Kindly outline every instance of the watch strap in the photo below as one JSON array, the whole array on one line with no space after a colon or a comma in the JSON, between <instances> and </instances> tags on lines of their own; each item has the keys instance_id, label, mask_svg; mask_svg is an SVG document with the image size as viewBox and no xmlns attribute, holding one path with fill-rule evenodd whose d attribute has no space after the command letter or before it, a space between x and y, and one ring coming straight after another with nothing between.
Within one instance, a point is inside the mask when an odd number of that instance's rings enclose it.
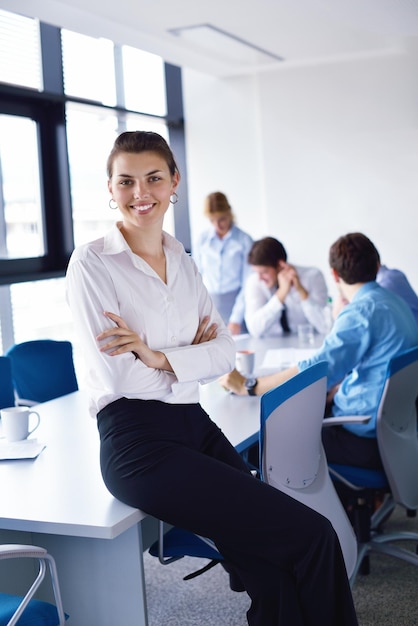
<instances>
[{"instance_id":1,"label":"watch strap","mask_svg":"<svg viewBox=\"0 0 418 626\"><path fill-rule=\"evenodd\" d=\"M245 381L245 386L247 390L248 395L252 396L256 396L255 388L258 382L259 381L255 378L250 378Z\"/></svg>"}]
</instances>

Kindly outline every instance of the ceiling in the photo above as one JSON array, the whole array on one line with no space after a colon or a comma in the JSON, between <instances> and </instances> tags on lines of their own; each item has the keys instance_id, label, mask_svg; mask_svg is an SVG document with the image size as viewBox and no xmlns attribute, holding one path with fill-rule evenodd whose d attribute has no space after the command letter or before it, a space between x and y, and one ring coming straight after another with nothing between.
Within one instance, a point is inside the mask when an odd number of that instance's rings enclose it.
<instances>
[{"instance_id":1,"label":"ceiling","mask_svg":"<svg viewBox=\"0 0 418 626\"><path fill-rule=\"evenodd\" d=\"M38 17L45 22L91 35L109 38L116 42L134 46L160 55L167 61L176 65L185 66L220 77L233 76L268 70L273 67L283 69L298 65L329 63L356 58L401 53L418 37L418 0L228 0L155 0L151 2L144 0L0 0L0 8ZM238 54L230 47L237 44L242 47ZM184 36L177 33L177 29L183 29Z\"/></svg>"}]
</instances>

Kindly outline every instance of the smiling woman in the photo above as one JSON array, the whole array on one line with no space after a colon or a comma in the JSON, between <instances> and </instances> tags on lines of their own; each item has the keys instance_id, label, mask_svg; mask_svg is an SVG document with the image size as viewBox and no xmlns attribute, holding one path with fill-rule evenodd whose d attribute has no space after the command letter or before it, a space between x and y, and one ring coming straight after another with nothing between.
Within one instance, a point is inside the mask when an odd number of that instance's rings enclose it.
<instances>
[{"instance_id":1,"label":"smiling woman","mask_svg":"<svg viewBox=\"0 0 418 626\"><path fill-rule=\"evenodd\" d=\"M170 198L177 188L179 177L177 172L172 176L164 159L154 152L144 152L140 154L121 153L114 158L111 177L108 182L109 191L121 212L125 223L125 231L130 223L138 224L142 222L133 221L135 216L142 218L149 215L161 217L161 224L170 202Z\"/></svg>"},{"instance_id":2,"label":"smiling woman","mask_svg":"<svg viewBox=\"0 0 418 626\"><path fill-rule=\"evenodd\" d=\"M224 567L250 596L252 603L247 615L250 626L287 626L291 624L356 626L357 622L341 550L334 530L326 518L252 476L245 461L199 404L199 385L233 369L236 345L212 302L192 258L178 241L163 231L163 219L181 177L166 140L155 133L136 131L118 136L108 161L109 190L123 217L105 236L75 249L67 271L68 298L88 364L92 414L96 416L99 430L101 471L107 488L116 498L161 520L212 539L224 558Z\"/></svg>"},{"instance_id":3,"label":"smiling woman","mask_svg":"<svg viewBox=\"0 0 418 626\"><path fill-rule=\"evenodd\" d=\"M180 178L177 166L170 151L165 149L160 136L152 132L144 133L126 132L119 136L109 157L107 165L108 175L108 188L113 200L117 205L122 215L123 221L120 228L123 235L133 252L143 257L165 283L166 281L165 257L161 245L154 249L148 236L144 242L138 229L151 229L159 234L162 230L165 215L170 205L170 198L176 191ZM148 149L138 152L141 146Z\"/></svg>"}]
</instances>

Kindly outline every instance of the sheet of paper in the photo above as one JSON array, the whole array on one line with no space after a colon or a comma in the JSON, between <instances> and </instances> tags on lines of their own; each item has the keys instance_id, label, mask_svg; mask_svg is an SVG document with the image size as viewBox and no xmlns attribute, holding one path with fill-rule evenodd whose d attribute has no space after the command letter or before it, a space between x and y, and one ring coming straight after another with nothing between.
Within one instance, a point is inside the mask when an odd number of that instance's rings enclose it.
<instances>
[{"instance_id":1,"label":"sheet of paper","mask_svg":"<svg viewBox=\"0 0 418 626\"><path fill-rule=\"evenodd\" d=\"M3 439L0 442L0 460L25 459L32 459L37 457L46 446L44 443L40 443L37 439L14 442L8 442Z\"/></svg>"},{"instance_id":2,"label":"sheet of paper","mask_svg":"<svg viewBox=\"0 0 418 626\"><path fill-rule=\"evenodd\" d=\"M245 334L232 335L232 338L236 341L242 340L245 339L247 339L251 336L247 333L243 333Z\"/></svg>"},{"instance_id":3,"label":"sheet of paper","mask_svg":"<svg viewBox=\"0 0 418 626\"><path fill-rule=\"evenodd\" d=\"M311 357L318 350L315 348L280 348L278 349L271 349L266 351L261 367L264 369L282 369L295 364L300 361Z\"/></svg>"}]
</instances>

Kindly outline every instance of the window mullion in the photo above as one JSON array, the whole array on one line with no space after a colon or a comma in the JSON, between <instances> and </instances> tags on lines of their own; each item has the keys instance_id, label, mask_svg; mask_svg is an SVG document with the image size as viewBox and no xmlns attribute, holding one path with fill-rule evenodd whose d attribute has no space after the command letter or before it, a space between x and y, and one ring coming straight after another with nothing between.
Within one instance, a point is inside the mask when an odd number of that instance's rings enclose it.
<instances>
[{"instance_id":1,"label":"window mullion","mask_svg":"<svg viewBox=\"0 0 418 626\"><path fill-rule=\"evenodd\" d=\"M44 92L61 95L64 94L63 64L62 57L61 32L59 28L40 22L41 52Z\"/></svg>"}]
</instances>

